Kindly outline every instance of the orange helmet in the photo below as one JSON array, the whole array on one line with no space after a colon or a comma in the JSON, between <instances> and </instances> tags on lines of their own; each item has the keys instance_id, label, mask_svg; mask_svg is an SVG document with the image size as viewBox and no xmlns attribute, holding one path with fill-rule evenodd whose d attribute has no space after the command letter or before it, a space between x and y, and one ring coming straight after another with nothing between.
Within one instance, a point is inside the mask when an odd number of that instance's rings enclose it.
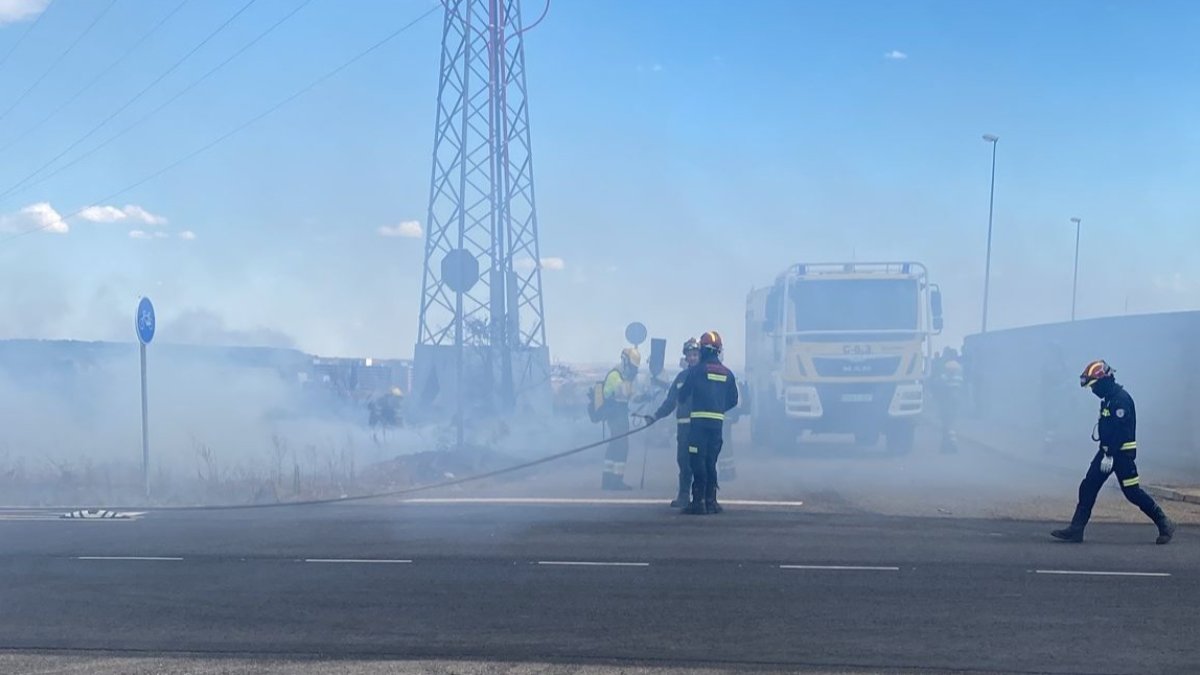
<instances>
[{"instance_id":1,"label":"orange helmet","mask_svg":"<svg viewBox=\"0 0 1200 675\"><path fill-rule=\"evenodd\" d=\"M708 331L703 334L700 340L700 345L702 349L710 349L718 352L722 350L723 344L721 336L715 331Z\"/></svg>"},{"instance_id":2,"label":"orange helmet","mask_svg":"<svg viewBox=\"0 0 1200 675\"><path fill-rule=\"evenodd\" d=\"M1103 360L1096 360L1087 364L1080 376L1080 387L1090 387L1096 384L1100 380L1114 377L1114 370Z\"/></svg>"}]
</instances>

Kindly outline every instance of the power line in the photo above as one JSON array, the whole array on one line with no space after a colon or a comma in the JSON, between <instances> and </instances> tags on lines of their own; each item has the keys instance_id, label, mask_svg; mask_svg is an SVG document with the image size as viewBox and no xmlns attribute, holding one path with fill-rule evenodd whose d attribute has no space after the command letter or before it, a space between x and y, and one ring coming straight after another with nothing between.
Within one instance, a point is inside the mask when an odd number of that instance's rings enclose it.
<instances>
[{"instance_id":1,"label":"power line","mask_svg":"<svg viewBox=\"0 0 1200 675\"><path fill-rule=\"evenodd\" d=\"M0 153L4 152L21 140L25 139L47 122L72 103L131 55L154 33L164 24L184 7L191 0L182 0L167 14L136 40L131 45L126 51L54 110L35 124L16 135L6 144L0 148Z\"/></svg>"},{"instance_id":2,"label":"power line","mask_svg":"<svg viewBox=\"0 0 1200 675\"><path fill-rule=\"evenodd\" d=\"M0 69L7 62L12 55L28 36L36 27L48 12L50 6L54 0L50 0L37 17L30 25L17 39L8 51L0 60Z\"/></svg>"},{"instance_id":3,"label":"power line","mask_svg":"<svg viewBox=\"0 0 1200 675\"><path fill-rule=\"evenodd\" d=\"M7 108L0 115L1 121L28 96L92 30L111 9L115 4L117 0L111 0L104 8L64 51L60 53L47 69Z\"/></svg>"},{"instance_id":4,"label":"power line","mask_svg":"<svg viewBox=\"0 0 1200 675\"><path fill-rule=\"evenodd\" d=\"M65 221L78 215L90 208L102 205L135 189L203 153L266 117L317 87L409 30L443 6L439 3L341 64L325 73L253 117L204 145L135 182L103 197L59 219ZM58 222L52 222L1 238L0 244L53 227Z\"/></svg>"},{"instance_id":5,"label":"power line","mask_svg":"<svg viewBox=\"0 0 1200 675\"><path fill-rule=\"evenodd\" d=\"M226 28L239 16L258 0L248 0L245 4L177 61L116 110L82 136L77 139L66 148L34 171L0 194L0 199L6 198L38 174L53 164L93 135L100 129L144 95L155 86L178 68L212 39Z\"/></svg>"},{"instance_id":6,"label":"power line","mask_svg":"<svg viewBox=\"0 0 1200 675\"><path fill-rule=\"evenodd\" d=\"M100 143L66 163L10 192L0 196L5 197L22 192L45 182L62 172L85 160L144 122L193 89L264 38L310 3L313 0L303 0L300 4L240 48L234 53L155 108Z\"/></svg>"}]
</instances>

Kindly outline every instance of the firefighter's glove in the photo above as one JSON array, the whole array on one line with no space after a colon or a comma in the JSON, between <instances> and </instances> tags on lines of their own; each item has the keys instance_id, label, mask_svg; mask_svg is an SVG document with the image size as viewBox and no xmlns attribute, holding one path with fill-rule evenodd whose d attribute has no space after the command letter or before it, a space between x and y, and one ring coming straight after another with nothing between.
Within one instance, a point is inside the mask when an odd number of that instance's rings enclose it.
<instances>
[{"instance_id":1,"label":"firefighter's glove","mask_svg":"<svg viewBox=\"0 0 1200 675\"><path fill-rule=\"evenodd\" d=\"M1099 465L1099 469L1101 473L1107 475L1113 470L1113 458L1110 454L1105 454Z\"/></svg>"},{"instance_id":2,"label":"firefighter's glove","mask_svg":"<svg viewBox=\"0 0 1200 675\"><path fill-rule=\"evenodd\" d=\"M643 422L646 427L652 424L657 421L657 418L651 415L634 414L633 416L635 419L639 419Z\"/></svg>"}]
</instances>

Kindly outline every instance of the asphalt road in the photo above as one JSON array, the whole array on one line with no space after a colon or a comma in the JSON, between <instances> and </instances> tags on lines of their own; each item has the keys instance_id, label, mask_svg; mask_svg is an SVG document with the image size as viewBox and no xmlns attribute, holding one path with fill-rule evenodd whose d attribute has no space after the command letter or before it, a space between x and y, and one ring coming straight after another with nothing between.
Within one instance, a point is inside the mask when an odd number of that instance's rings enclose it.
<instances>
[{"instance_id":1,"label":"asphalt road","mask_svg":"<svg viewBox=\"0 0 1200 675\"><path fill-rule=\"evenodd\" d=\"M1185 526L1170 546L1158 547L1150 524L1097 523L1082 546L1050 541L1052 523L807 512L805 507L733 506L722 516L685 517L659 505L410 504L151 514L128 522L76 522L36 519L37 513L0 523L0 669L17 672L27 665L97 649L113 658L173 654L322 658L465 660L514 663L605 664L609 667L717 667L821 671L830 669L1068 673L1200 672L1200 529Z\"/></svg>"}]
</instances>

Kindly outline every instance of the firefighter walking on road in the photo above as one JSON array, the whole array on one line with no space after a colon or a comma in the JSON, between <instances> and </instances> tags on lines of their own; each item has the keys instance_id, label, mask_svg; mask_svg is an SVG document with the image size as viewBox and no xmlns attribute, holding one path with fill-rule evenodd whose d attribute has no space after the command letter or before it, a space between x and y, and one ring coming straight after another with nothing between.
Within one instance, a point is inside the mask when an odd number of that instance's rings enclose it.
<instances>
[{"instance_id":1,"label":"firefighter walking on road","mask_svg":"<svg viewBox=\"0 0 1200 675\"><path fill-rule=\"evenodd\" d=\"M679 394L690 371L700 360L700 344L695 338L689 338L683 345L684 368L674 379L664 401L652 416L648 416L647 422L652 423L669 415L673 410L676 414L677 430L676 434L677 448L677 462L679 470L679 480L677 496L669 505L674 508L688 507L689 493L692 481L692 472L689 448L691 413L689 404L679 402Z\"/></svg>"},{"instance_id":2,"label":"firefighter walking on road","mask_svg":"<svg viewBox=\"0 0 1200 675\"><path fill-rule=\"evenodd\" d=\"M1152 497L1142 489L1135 461L1137 452L1135 404L1129 393L1116 382L1113 369L1103 360L1088 363L1080 377L1080 385L1091 389L1094 394L1101 399L1099 420L1092 438L1100 445L1079 488L1078 504L1069 527L1051 532L1053 537L1067 542L1081 542L1097 496L1110 473L1116 473L1124 496L1154 522L1160 533L1155 543L1162 545L1171 542L1176 527Z\"/></svg>"},{"instance_id":3,"label":"firefighter walking on road","mask_svg":"<svg viewBox=\"0 0 1200 675\"><path fill-rule=\"evenodd\" d=\"M630 347L622 350L620 363L608 373L603 383L604 419L612 439L608 445L605 457L602 489L609 490L627 491L634 489L624 482L625 468L629 451L629 441L626 435L630 430L630 402L641 359L640 354L636 348Z\"/></svg>"},{"instance_id":4,"label":"firefighter walking on road","mask_svg":"<svg viewBox=\"0 0 1200 675\"><path fill-rule=\"evenodd\" d=\"M689 370L678 395L679 403L690 406L691 417L688 449L693 476L691 502L683 512L696 515L719 513L723 510L717 501L718 479L717 464L723 441L723 425L726 413L738 405L738 391L734 374L720 362L722 340L718 333L710 330L700 338L700 362Z\"/></svg>"}]
</instances>

